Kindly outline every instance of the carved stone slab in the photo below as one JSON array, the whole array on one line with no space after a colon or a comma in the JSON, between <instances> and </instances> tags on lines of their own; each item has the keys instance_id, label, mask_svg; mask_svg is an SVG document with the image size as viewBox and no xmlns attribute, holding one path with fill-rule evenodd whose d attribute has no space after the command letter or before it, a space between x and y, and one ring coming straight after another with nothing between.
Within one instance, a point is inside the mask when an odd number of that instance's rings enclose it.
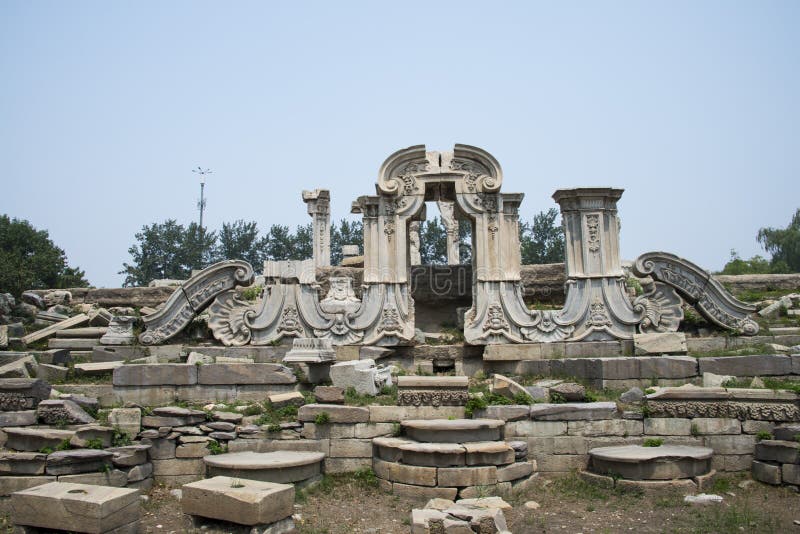
<instances>
[{"instance_id":1,"label":"carved stone slab","mask_svg":"<svg viewBox=\"0 0 800 534\"><path fill-rule=\"evenodd\" d=\"M750 317L756 310L754 306L735 299L710 273L691 262L675 255L663 252L649 252L638 257L632 268L632 272L639 277L649 276L674 288L684 299L695 307L706 319L722 328L734 331L746 335L756 335L760 326Z\"/></svg>"},{"instance_id":2,"label":"carved stone slab","mask_svg":"<svg viewBox=\"0 0 800 534\"><path fill-rule=\"evenodd\" d=\"M786 422L793 421L800 421L800 397L791 391L775 391L760 389L740 389L681 387L679 388L664 388L646 397L648 409L651 417L704 418L728 418Z\"/></svg>"},{"instance_id":3,"label":"carved stone slab","mask_svg":"<svg viewBox=\"0 0 800 534\"><path fill-rule=\"evenodd\" d=\"M196 315L204 310L218 295L239 285L246 286L253 282L254 274L252 266L247 262L240 260L228 260L212 265L193 276L173 292L162 309L143 318L146 330L138 337L141 343L147 345L162 343L176 335L192 321Z\"/></svg>"}]
</instances>

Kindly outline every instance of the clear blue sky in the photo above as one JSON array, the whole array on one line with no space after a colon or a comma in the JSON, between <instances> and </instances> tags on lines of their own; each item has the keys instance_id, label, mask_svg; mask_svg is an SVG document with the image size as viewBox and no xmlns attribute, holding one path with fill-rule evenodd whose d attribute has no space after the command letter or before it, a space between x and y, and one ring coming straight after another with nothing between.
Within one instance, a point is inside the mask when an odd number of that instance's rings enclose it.
<instances>
[{"instance_id":1,"label":"clear blue sky","mask_svg":"<svg viewBox=\"0 0 800 534\"><path fill-rule=\"evenodd\" d=\"M118 286L123 278L117 274L141 225L174 217L184 224L197 219L198 179L190 170L199 165L215 170L207 185L209 228L240 218L257 221L262 229L274 223L295 225L310 222L299 194L303 188L331 188L333 218L349 217L349 203L360 194L372 194L379 164L396 149L423 142L430 149L448 149L456 142L481 146L495 155L505 171L505 192L524 192L523 218L555 205L550 197L557 188L602 185L626 188L620 204L623 258L654 250L672 251L711 269L722 268L732 247L746 257L761 252L754 238L759 227L787 225L800 200L800 1L576 2L198 2L54 2L4 0L0 8L0 212L26 219L49 233L96 286Z\"/></svg>"}]
</instances>

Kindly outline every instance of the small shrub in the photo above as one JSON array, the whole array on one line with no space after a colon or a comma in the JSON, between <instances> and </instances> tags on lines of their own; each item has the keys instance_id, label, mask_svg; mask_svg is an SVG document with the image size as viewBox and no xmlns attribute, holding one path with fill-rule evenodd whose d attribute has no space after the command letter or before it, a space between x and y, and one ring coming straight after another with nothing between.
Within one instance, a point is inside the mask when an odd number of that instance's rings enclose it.
<instances>
[{"instance_id":1,"label":"small shrub","mask_svg":"<svg viewBox=\"0 0 800 534\"><path fill-rule=\"evenodd\" d=\"M100 438L93 438L86 441L86 448L91 449L98 449L102 450L104 448L102 439Z\"/></svg>"},{"instance_id":2,"label":"small shrub","mask_svg":"<svg viewBox=\"0 0 800 534\"><path fill-rule=\"evenodd\" d=\"M38 452L48 455L54 452L54 450L50 447L41 447Z\"/></svg>"},{"instance_id":3,"label":"small shrub","mask_svg":"<svg viewBox=\"0 0 800 534\"><path fill-rule=\"evenodd\" d=\"M125 432L119 429L119 427L114 427L114 431L112 436L111 443L113 447L119 447L131 445L132 441L129 435Z\"/></svg>"},{"instance_id":4,"label":"small shrub","mask_svg":"<svg viewBox=\"0 0 800 534\"><path fill-rule=\"evenodd\" d=\"M597 402L598 400L598 396L594 393L588 390L586 390L584 396L585 403L586 402Z\"/></svg>"},{"instance_id":5,"label":"small shrub","mask_svg":"<svg viewBox=\"0 0 800 534\"><path fill-rule=\"evenodd\" d=\"M314 420L315 424L320 425L324 425L329 423L330 421L330 417L328 413L324 411L323 411L316 416Z\"/></svg>"},{"instance_id":6,"label":"small shrub","mask_svg":"<svg viewBox=\"0 0 800 534\"><path fill-rule=\"evenodd\" d=\"M480 410L485 409L488 405L485 399L481 397L471 397L467 402L465 406L465 416L471 418L473 415L475 410Z\"/></svg>"},{"instance_id":7,"label":"small shrub","mask_svg":"<svg viewBox=\"0 0 800 534\"><path fill-rule=\"evenodd\" d=\"M695 437L699 435L699 428L697 424L696 423L692 423L690 429L690 434Z\"/></svg>"},{"instance_id":8,"label":"small shrub","mask_svg":"<svg viewBox=\"0 0 800 534\"><path fill-rule=\"evenodd\" d=\"M399 437L402 433L402 425L398 422L394 422L392 425L392 436L395 437Z\"/></svg>"},{"instance_id":9,"label":"small shrub","mask_svg":"<svg viewBox=\"0 0 800 534\"><path fill-rule=\"evenodd\" d=\"M356 470L353 476L358 485L364 488L376 488L378 485L378 480L372 468L367 467Z\"/></svg>"},{"instance_id":10,"label":"small shrub","mask_svg":"<svg viewBox=\"0 0 800 534\"><path fill-rule=\"evenodd\" d=\"M663 439L659 438L646 438L643 443L644 448L645 447L659 447L663 445Z\"/></svg>"},{"instance_id":11,"label":"small shrub","mask_svg":"<svg viewBox=\"0 0 800 534\"><path fill-rule=\"evenodd\" d=\"M253 404L246 407L242 413L246 416L260 415L264 410L262 406L258 404Z\"/></svg>"},{"instance_id":12,"label":"small shrub","mask_svg":"<svg viewBox=\"0 0 800 534\"><path fill-rule=\"evenodd\" d=\"M651 413L651 410L647 404L646 403L642 405L641 410L642 415L646 418L650 417Z\"/></svg>"},{"instance_id":13,"label":"small shrub","mask_svg":"<svg viewBox=\"0 0 800 534\"><path fill-rule=\"evenodd\" d=\"M652 394L656 392L656 389L655 389L651 387L646 389L645 389L644 393L647 395L648 395Z\"/></svg>"},{"instance_id":14,"label":"small shrub","mask_svg":"<svg viewBox=\"0 0 800 534\"><path fill-rule=\"evenodd\" d=\"M244 485L238 478L233 478L231 481L230 487L233 488L240 488L245 487L245 483Z\"/></svg>"},{"instance_id":15,"label":"small shrub","mask_svg":"<svg viewBox=\"0 0 800 534\"><path fill-rule=\"evenodd\" d=\"M71 449L70 440L66 438L60 442L56 447L56 451L62 451Z\"/></svg>"},{"instance_id":16,"label":"small shrub","mask_svg":"<svg viewBox=\"0 0 800 534\"><path fill-rule=\"evenodd\" d=\"M227 452L227 445L222 445L218 442L212 440L207 442L206 448L210 451L211 455L216 455L223 454Z\"/></svg>"},{"instance_id":17,"label":"small shrub","mask_svg":"<svg viewBox=\"0 0 800 534\"><path fill-rule=\"evenodd\" d=\"M549 396L551 404L552 403L558 404L565 403L566 403L566 399L561 393L550 391Z\"/></svg>"},{"instance_id":18,"label":"small shrub","mask_svg":"<svg viewBox=\"0 0 800 534\"><path fill-rule=\"evenodd\" d=\"M282 429L280 424L276 423L268 424L267 431L271 433L276 433L281 431Z\"/></svg>"},{"instance_id":19,"label":"small shrub","mask_svg":"<svg viewBox=\"0 0 800 534\"><path fill-rule=\"evenodd\" d=\"M533 404L533 399L528 393L522 392L518 392L520 393L515 394L513 400L513 404L528 405Z\"/></svg>"},{"instance_id":20,"label":"small shrub","mask_svg":"<svg viewBox=\"0 0 800 534\"><path fill-rule=\"evenodd\" d=\"M757 441L768 440L769 440L773 439L773 434L768 431L764 430L757 432L756 437Z\"/></svg>"}]
</instances>

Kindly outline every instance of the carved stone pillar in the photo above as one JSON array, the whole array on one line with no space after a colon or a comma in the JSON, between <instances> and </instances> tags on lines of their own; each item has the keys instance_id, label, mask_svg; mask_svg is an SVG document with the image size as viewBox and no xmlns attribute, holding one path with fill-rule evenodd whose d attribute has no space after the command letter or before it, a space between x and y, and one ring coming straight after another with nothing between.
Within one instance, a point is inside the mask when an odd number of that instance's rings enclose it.
<instances>
[{"instance_id":1,"label":"carved stone pillar","mask_svg":"<svg viewBox=\"0 0 800 534\"><path fill-rule=\"evenodd\" d=\"M460 263L459 244L459 222L454 215L455 203L451 201L438 200L437 204L441 215L441 219L446 231L446 235L447 243L446 247L447 255L447 261L448 265L456 265Z\"/></svg>"},{"instance_id":2,"label":"carved stone pillar","mask_svg":"<svg viewBox=\"0 0 800 534\"><path fill-rule=\"evenodd\" d=\"M328 190L322 189L316 189L312 191L303 191L302 194L303 201L307 204L309 214L312 218L313 222L313 257L315 267L330 266L330 194Z\"/></svg>"},{"instance_id":3,"label":"carved stone pillar","mask_svg":"<svg viewBox=\"0 0 800 534\"><path fill-rule=\"evenodd\" d=\"M420 226L420 221L413 221L409 223L409 247L410 265L421 265L420 240L420 236L419 232Z\"/></svg>"}]
</instances>

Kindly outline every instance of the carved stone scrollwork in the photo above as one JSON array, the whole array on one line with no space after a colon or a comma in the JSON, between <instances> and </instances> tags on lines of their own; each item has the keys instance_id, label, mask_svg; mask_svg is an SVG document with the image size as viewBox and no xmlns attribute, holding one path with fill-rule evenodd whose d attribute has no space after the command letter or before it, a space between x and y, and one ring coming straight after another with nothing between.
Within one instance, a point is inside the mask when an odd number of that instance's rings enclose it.
<instances>
[{"instance_id":1,"label":"carved stone scrollwork","mask_svg":"<svg viewBox=\"0 0 800 534\"><path fill-rule=\"evenodd\" d=\"M730 418L744 420L751 420L789 422L800 420L800 408L795 403L783 402L767 402L705 401L699 400L695 401L663 401L646 403L652 417L660 417L691 418L697 417L706 418Z\"/></svg>"},{"instance_id":2,"label":"carved stone scrollwork","mask_svg":"<svg viewBox=\"0 0 800 534\"><path fill-rule=\"evenodd\" d=\"M466 404L470 397L468 392L464 391L447 391L432 389L414 389L398 391L398 405L403 406L462 406Z\"/></svg>"},{"instance_id":3,"label":"carved stone scrollwork","mask_svg":"<svg viewBox=\"0 0 800 534\"><path fill-rule=\"evenodd\" d=\"M176 335L182 330L219 295L237 286L247 286L253 283L254 273L251 264L240 260L230 260L217 263L205 269L189 279L171 295L161 310L144 317L145 331L138 336L141 343L147 345L162 343Z\"/></svg>"},{"instance_id":4,"label":"carved stone scrollwork","mask_svg":"<svg viewBox=\"0 0 800 534\"><path fill-rule=\"evenodd\" d=\"M642 314L642 319L638 326L641 333L675 332L684 316L682 305L682 300L673 287L659 282L651 282L643 284L644 294L635 298L633 302L634 311Z\"/></svg>"},{"instance_id":5,"label":"carved stone scrollwork","mask_svg":"<svg viewBox=\"0 0 800 534\"><path fill-rule=\"evenodd\" d=\"M708 320L719 327L747 335L756 335L760 329L758 325L750 315L755 312L755 307L735 299L723 286L706 271L689 261L669 253L659 252L651 252L642 255L636 260L631 271L638 277L649 276L674 288Z\"/></svg>"}]
</instances>

